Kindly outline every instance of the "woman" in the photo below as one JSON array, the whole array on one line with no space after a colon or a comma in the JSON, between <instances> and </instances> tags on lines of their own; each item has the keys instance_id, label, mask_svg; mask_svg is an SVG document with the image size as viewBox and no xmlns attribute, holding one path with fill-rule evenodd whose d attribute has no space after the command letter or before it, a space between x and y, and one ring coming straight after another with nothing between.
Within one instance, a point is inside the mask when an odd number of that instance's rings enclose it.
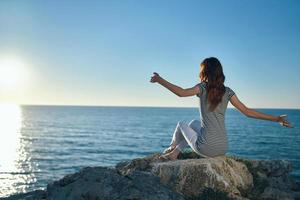
<instances>
[{"instance_id":1,"label":"woman","mask_svg":"<svg viewBox=\"0 0 300 200\"><path fill-rule=\"evenodd\" d=\"M191 88L184 89L173 84L164 79L156 73L151 77L151 82L160 84L180 97L184 97L196 95L198 96L200 100L201 122L197 120L193 120L188 124L179 121L174 132L170 147L165 150L160 158L163 159L175 160L183 149L189 145L196 153L203 157L212 157L221 155L225 155L228 149L228 144L225 126L225 112L229 101L241 112L248 117L278 122L283 126L288 127L292 127L286 119L287 115L273 116L249 108L242 103L232 89L224 85L225 78L221 64L218 59L214 57L210 57L203 60L200 66L200 83Z\"/></svg>"}]
</instances>

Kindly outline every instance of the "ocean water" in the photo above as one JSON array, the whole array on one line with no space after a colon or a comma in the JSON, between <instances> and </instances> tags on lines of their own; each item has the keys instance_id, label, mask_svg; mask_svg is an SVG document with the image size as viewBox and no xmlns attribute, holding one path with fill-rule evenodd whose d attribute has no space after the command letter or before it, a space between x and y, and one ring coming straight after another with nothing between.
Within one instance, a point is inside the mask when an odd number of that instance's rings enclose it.
<instances>
[{"instance_id":1,"label":"ocean water","mask_svg":"<svg viewBox=\"0 0 300 200\"><path fill-rule=\"evenodd\" d=\"M120 161L140 157L163 150L170 142L174 130L178 121L189 121L200 117L198 108L163 108L141 107L87 107L65 106L1 106L0 112L0 197L2 197L21 192L26 192L43 188L51 181L61 178L66 174L75 172L86 166L112 166ZM293 170L292 174L299 182L300 178L300 129L298 125L300 121L300 110L290 109L258 109L272 115L288 114L288 118L296 127L292 129L282 128L279 124L272 122L247 118L234 109L228 109L226 113L226 125L229 144L229 150L228 155L234 155L256 159L285 159L292 162Z\"/></svg>"}]
</instances>

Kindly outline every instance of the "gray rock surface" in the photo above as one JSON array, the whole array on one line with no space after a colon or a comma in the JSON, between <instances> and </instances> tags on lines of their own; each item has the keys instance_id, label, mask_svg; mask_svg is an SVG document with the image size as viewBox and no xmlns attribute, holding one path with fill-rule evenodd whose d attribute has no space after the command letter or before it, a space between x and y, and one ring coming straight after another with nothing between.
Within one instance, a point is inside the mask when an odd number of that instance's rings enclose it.
<instances>
[{"instance_id":1,"label":"gray rock surface","mask_svg":"<svg viewBox=\"0 0 300 200\"><path fill-rule=\"evenodd\" d=\"M161 162L158 159L158 154L153 154L155 155L140 159L136 159L127 163L121 163L116 166L120 173L125 174L132 172L134 170L140 170L149 171L160 178L161 182L181 194L186 198L193 198L200 197L204 191L208 188L221 192L226 193L229 197L243 199L243 196L249 192L253 186L253 178L251 174L244 163L235 161L235 160L222 155L214 158L188 159L180 159L175 161Z\"/></svg>"},{"instance_id":2,"label":"gray rock surface","mask_svg":"<svg viewBox=\"0 0 300 200\"><path fill-rule=\"evenodd\" d=\"M241 200L252 199L260 199L293 200L300 199L300 184L292 179L289 174L292 169L291 163L284 160L253 160L230 156L220 156L212 158L200 158L194 153L182 153L177 161L160 161L158 158L160 154L158 153L146 157L118 163L115 168L99 167L87 167L76 173L68 175L63 178L48 185L45 190L39 190L23 194L14 195L5 199L22 199L31 200L36 199L63 200L84 200L89 199L110 200L119 199L154 200L159 199L166 200L170 199L175 200L202 200L207 199L212 200L219 200L237 199Z\"/></svg>"},{"instance_id":3,"label":"gray rock surface","mask_svg":"<svg viewBox=\"0 0 300 200\"><path fill-rule=\"evenodd\" d=\"M212 191L207 199L212 199L209 197L219 194L218 198L213 199L224 199L225 197L231 199L294 199L300 199L300 184L292 179L289 174L292 169L291 163L284 160L254 160L231 156L221 156L213 158L200 158L196 153L186 153L181 155L179 160L162 162L158 160L159 154L154 154L143 158L139 158L129 161L120 163L116 165L117 170L122 174L126 174L136 170L148 171L160 177L162 183L169 186L175 191L181 194L187 199L198 199L207 195L207 190Z\"/></svg>"},{"instance_id":4,"label":"gray rock surface","mask_svg":"<svg viewBox=\"0 0 300 200\"><path fill-rule=\"evenodd\" d=\"M289 200L300 199L300 184L291 178L290 173L292 171L292 167L291 163L285 160L256 160L244 159L236 157L234 159L240 162L245 163L247 167L253 176L253 180L254 186L251 191L248 195L249 198L254 199L264 199Z\"/></svg>"},{"instance_id":5,"label":"gray rock surface","mask_svg":"<svg viewBox=\"0 0 300 200\"><path fill-rule=\"evenodd\" d=\"M206 187L227 193L230 197L242 196L242 193L247 193L253 185L253 180L252 176L245 165L222 156L223 157L219 157L204 159L199 159L179 160L171 162L159 163L155 164L152 169L152 173L159 176L162 183L170 186L175 191L181 193L184 197L188 198L201 196L201 194Z\"/></svg>"},{"instance_id":6,"label":"gray rock surface","mask_svg":"<svg viewBox=\"0 0 300 200\"><path fill-rule=\"evenodd\" d=\"M29 193L22 195L13 196L6 199L38 199L61 200L127 200L131 199L156 200L184 200L180 195L161 184L159 178L148 172L135 171L125 176L119 175L115 169L104 167L88 167L83 169L79 172L74 174L68 175L63 178L48 185L46 191L44 191L42 195L33 193Z\"/></svg>"},{"instance_id":7,"label":"gray rock surface","mask_svg":"<svg viewBox=\"0 0 300 200\"><path fill-rule=\"evenodd\" d=\"M120 199L141 199L150 200L173 199L181 199L179 195L175 193L160 183L159 178L147 172L135 171L124 176L117 174L117 170L103 167L88 167L75 174L67 176L60 180L48 185L47 190L47 196L49 199L68 200L99 199L105 199L109 200Z\"/></svg>"}]
</instances>

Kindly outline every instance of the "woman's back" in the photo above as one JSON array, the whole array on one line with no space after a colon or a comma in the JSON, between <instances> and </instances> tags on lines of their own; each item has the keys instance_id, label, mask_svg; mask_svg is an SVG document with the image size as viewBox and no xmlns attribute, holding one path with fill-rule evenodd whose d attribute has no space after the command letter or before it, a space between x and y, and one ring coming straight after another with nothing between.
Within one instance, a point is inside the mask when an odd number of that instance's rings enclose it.
<instances>
[{"instance_id":1,"label":"woman's back","mask_svg":"<svg viewBox=\"0 0 300 200\"><path fill-rule=\"evenodd\" d=\"M228 102L233 95L234 95L234 91L229 88L230 87L225 87L226 89L221 101L216 107L213 111L210 111L209 104L207 96L208 95L207 90L207 82L202 82L197 85L200 87L200 93L196 95L198 96L200 100L199 107L201 123L201 136L198 142L202 152L203 152L203 149L206 149L204 153L207 155L225 154L228 149L228 144L225 126L225 113L227 108Z\"/></svg>"}]
</instances>

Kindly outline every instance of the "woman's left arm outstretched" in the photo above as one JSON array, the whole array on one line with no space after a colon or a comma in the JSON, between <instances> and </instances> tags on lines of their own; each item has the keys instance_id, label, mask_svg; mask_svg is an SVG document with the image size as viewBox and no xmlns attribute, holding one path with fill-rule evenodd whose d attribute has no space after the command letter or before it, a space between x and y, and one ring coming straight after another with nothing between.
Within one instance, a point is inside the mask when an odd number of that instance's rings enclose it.
<instances>
[{"instance_id":1,"label":"woman's left arm outstretched","mask_svg":"<svg viewBox=\"0 0 300 200\"><path fill-rule=\"evenodd\" d=\"M231 104L235 107L242 113L246 116L249 117L258 119L267 120L280 123L283 126L291 128L293 127L286 119L287 115L274 116L260 112L254 109L249 108L242 103L238 98L236 94L234 94L231 98L230 100Z\"/></svg>"},{"instance_id":2,"label":"woman's left arm outstretched","mask_svg":"<svg viewBox=\"0 0 300 200\"><path fill-rule=\"evenodd\" d=\"M200 88L197 85L191 88L184 89L180 87L169 82L161 77L158 73L154 72L152 77L151 78L150 82L155 83L157 82L158 83L166 88L175 94L180 97L184 97L191 96L198 94L200 92Z\"/></svg>"}]
</instances>

